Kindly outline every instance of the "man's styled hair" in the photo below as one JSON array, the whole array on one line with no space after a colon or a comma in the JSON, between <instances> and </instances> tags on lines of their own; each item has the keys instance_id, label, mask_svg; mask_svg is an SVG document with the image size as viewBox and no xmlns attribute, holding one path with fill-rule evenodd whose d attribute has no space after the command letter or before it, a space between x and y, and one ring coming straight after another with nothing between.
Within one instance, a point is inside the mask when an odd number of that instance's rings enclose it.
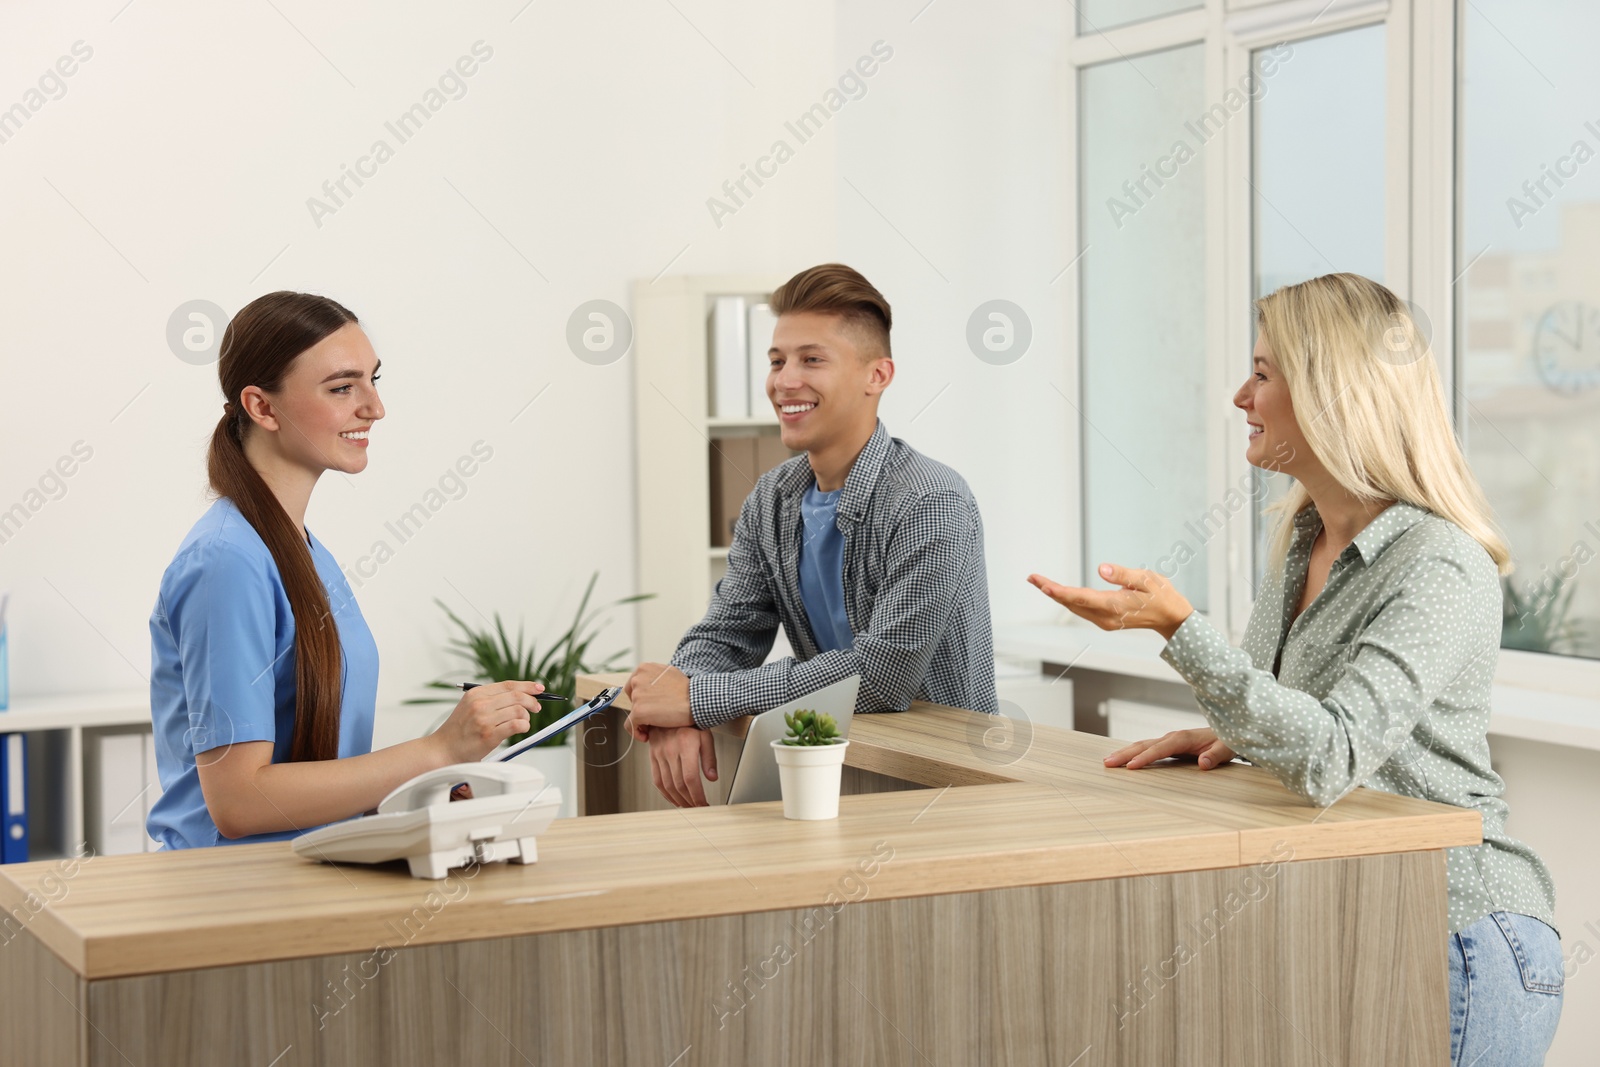
<instances>
[{"instance_id":1,"label":"man's styled hair","mask_svg":"<svg viewBox=\"0 0 1600 1067\"><path fill-rule=\"evenodd\" d=\"M890 305L880 292L857 271L843 264L831 263L813 267L796 274L771 295L770 306L774 315L801 312L812 312L836 315L880 347L882 358L891 358L890 339L892 320Z\"/></svg>"}]
</instances>

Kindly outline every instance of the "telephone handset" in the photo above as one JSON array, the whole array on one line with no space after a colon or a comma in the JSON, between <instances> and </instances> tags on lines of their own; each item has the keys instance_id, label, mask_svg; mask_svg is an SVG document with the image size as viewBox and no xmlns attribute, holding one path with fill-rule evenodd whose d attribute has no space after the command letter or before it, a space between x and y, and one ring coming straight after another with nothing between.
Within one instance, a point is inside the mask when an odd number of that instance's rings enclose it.
<instances>
[{"instance_id":1,"label":"telephone handset","mask_svg":"<svg viewBox=\"0 0 1600 1067\"><path fill-rule=\"evenodd\" d=\"M376 813L319 828L293 840L294 852L307 858L327 862L380 863L405 858L413 877L442 880L450 869L472 862L485 863L504 860L525 865L537 861L536 836L547 828L559 810L562 795L536 768L516 762L454 764L426 772L398 787L380 802ZM463 781L472 787L472 799L451 801L450 791Z\"/></svg>"}]
</instances>

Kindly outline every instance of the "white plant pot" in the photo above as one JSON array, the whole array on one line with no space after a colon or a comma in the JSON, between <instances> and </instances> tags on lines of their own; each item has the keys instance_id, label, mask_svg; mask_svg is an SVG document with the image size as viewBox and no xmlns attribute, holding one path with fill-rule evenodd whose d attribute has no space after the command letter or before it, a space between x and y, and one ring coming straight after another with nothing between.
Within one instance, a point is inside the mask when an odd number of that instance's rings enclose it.
<instances>
[{"instance_id":1,"label":"white plant pot","mask_svg":"<svg viewBox=\"0 0 1600 1067\"><path fill-rule=\"evenodd\" d=\"M576 796L577 792L576 753L574 744L570 740L565 744L557 746L541 745L524 751L514 758L515 762L535 767L544 775L547 785L559 789L561 800L556 818L568 818L577 816Z\"/></svg>"},{"instance_id":2,"label":"white plant pot","mask_svg":"<svg viewBox=\"0 0 1600 1067\"><path fill-rule=\"evenodd\" d=\"M842 767L849 741L819 746L789 746L776 739L771 744L779 770L785 818L797 820L827 820L836 818L838 814Z\"/></svg>"}]
</instances>

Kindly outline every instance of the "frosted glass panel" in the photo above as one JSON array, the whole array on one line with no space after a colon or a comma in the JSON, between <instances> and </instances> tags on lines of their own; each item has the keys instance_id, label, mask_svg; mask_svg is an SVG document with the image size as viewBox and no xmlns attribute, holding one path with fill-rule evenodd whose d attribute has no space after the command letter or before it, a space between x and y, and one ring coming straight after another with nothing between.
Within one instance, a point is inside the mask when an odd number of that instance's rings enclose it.
<instances>
[{"instance_id":1,"label":"frosted glass panel","mask_svg":"<svg viewBox=\"0 0 1600 1067\"><path fill-rule=\"evenodd\" d=\"M1085 575L1106 561L1159 569L1202 611L1207 607L1206 553L1215 531L1206 525L1206 421L1204 336L1204 148L1185 125L1203 110L1203 55L1199 44L1080 70L1080 229L1086 248L1080 263Z\"/></svg>"},{"instance_id":2,"label":"frosted glass panel","mask_svg":"<svg viewBox=\"0 0 1600 1067\"><path fill-rule=\"evenodd\" d=\"M1321 274L1347 270L1384 282L1385 188L1385 27L1381 24L1279 46L1256 54L1257 66L1272 60L1271 75L1262 79L1264 90L1254 105L1254 234L1257 296ZM1246 353L1240 366L1250 363Z\"/></svg>"},{"instance_id":3,"label":"frosted glass panel","mask_svg":"<svg viewBox=\"0 0 1600 1067\"><path fill-rule=\"evenodd\" d=\"M1385 27L1380 24L1263 49L1253 57L1258 70L1266 72L1253 111L1253 225L1255 296L1326 273L1349 271L1385 282L1385 140L1386 84ZM1262 517L1260 509L1283 495L1292 483L1287 476L1256 471L1255 580L1258 586L1267 564L1271 522ZM1238 382L1250 372L1250 350L1233 354ZM1241 439L1227 444L1242 451L1247 443Z\"/></svg>"},{"instance_id":4,"label":"frosted glass panel","mask_svg":"<svg viewBox=\"0 0 1600 1067\"><path fill-rule=\"evenodd\" d=\"M1460 94L1461 231L1458 247L1459 380L1469 461L1487 493L1518 562L1506 599L1505 647L1600 658L1600 436L1600 189L1600 71L1592 47L1600 37L1600 6L1539 0L1473 0L1463 12L1464 56Z\"/></svg>"}]
</instances>

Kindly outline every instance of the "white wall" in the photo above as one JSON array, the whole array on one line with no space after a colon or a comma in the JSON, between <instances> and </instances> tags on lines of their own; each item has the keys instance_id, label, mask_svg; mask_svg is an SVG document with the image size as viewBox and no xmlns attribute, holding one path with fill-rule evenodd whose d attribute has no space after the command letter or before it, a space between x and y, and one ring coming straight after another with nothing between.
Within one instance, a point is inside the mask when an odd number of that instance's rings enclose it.
<instances>
[{"instance_id":1,"label":"white wall","mask_svg":"<svg viewBox=\"0 0 1600 1067\"><path fill-rule=\"evenodd\" d=\"M98 12L10 9L0 41L4 107L79 40L93 53L0 149L4 390L0 392L0 510L22 501L51 464L82 440L94 454L0 549L0 587L11 591L13 693L142 687L148 670L147 620L161 571L205 503L203 449L220 407L214 367L182 363L166 345L167 318L183 302L207 298L229 313L271 288L300 288L332 294L360 314L383 360L386 407L364 475L323 479L309 523L348 568L385 540L395 555L357 590L384 657L379 706L395 704L448 665L435 595L472 619L499 610L541 632L563 625L590 570L608 600L634 591L630 360L593 368L567 352L563 328L574 306L599 296L627 306L629 281L661 272L787 271L835 257L860 267L895 303L901 374L882 411L892 430L966 475L985 510L995 621L1043 621L1061 614L1022 581L1030 570L1077 574L1068 477L1077 459L1065 401L1073 373L1062 357L1062 304L1076 284L1057 235L1065 185L1057 127L1060 12L1046 3L916 9L883 3L754 10L727 2L520 7L515 1L491 12L402 7L147 5ZM705 203L768 147L880 39L894 51L840 114L720 227ZM1029 353L1009 367L981 363L966 345L967 316L994 296L1022 305L1034 330ZM480 439L495 457L405 545L384 530ZM403 145L385 128L480 40L494 55ZM382 138L396 151L336 212L315 222L306 202ZM562 511L608 501L615 518L597 529L573 527ZM615 648L631 642L631 616L614 626Z\"/></svg>"},{"instance_id":2,"label":"white wall","mask_svg":"<svg viewBox=\"0 0 1600 1067\"><path fill-rule=\"evenodd\" d=\"M1075 369L1065 360L1062 318L1079 279L1061 240L1062 213L1071 209L1060 116L1059 53L1069 6L1030 0L1013 0L981 5L871 2L840 3L835 65L841 69L881 38L895 53L875 77L869 96L842 112L837 187L840 256L872 279L893 305L898 376L880 411L891 432L966 476L985 518L991 602L995 624L1056 621L1065 614L1024 581L1035 570L1069 582L1079 577L1079 536L1073 520L1077 438L1064 394L1075 397ZM980 304L998 297L1020 306L1032 322L1032 344L1019 360L1006 366L982 362L967 345L967 319Z\"/></svg>"},{"instance_id":3,"label":"white wall","mask_svg":"<svg viewBox=\"0 0 1600 1067\"><path fill-rule=\"evenodd\" d=\"M563 340L568 314L592 297L628 305L630 280L663 272L788 271L835 255L833 133L810 144L736 216L715 227L704 202L834 79L832 11L693 1L571 5L319 5L283 0L273 5L152 4L7 8L0 21L0 109L20 100L31 81L81 40L93 54L0 148L0 362L0 510L25 500L47 468L81 439L93 456L0 547L0 589L11 589L13 694L143 687L149 668L148 619L163 568L204 505L204 447L221 409L214 367L182 363L165 342L168 316L185 300L208 298L230 314L258 294L283 287L329 293L361 315L383 362L387 418L375 429L366 473L322 480L308 523L348 568L383 538L396 552L357 592L384 657L379 707L399 702L447 667L437 595L469 619L499 610L539 634L564 625L591 570L607 600L635 591L631 359L600 368L577 361ZM493 459L405 545L384 530L481 438ZM494 54L407 144L384 129L480 39ZM396 152L336 213L315 224L305 201L383 137ZM613 649L633 641L631 614L607 632ZM606 505L608 520L581 526L570 516Z\"/></svg>"}]
</instances>

